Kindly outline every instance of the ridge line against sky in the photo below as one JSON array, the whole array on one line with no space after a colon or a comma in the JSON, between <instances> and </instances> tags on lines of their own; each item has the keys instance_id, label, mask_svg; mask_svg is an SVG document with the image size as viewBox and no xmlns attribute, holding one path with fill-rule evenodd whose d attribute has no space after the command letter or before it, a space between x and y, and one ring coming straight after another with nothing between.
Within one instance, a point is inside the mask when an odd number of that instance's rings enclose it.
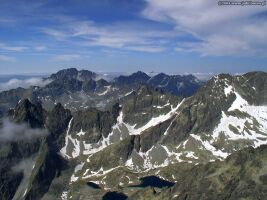
<instances>
[{"instance_id":1,"label":"ridge line against sky","mask_svg":"<svg viewBox=\"0 0 267 200\"><path fill-rule=\"evenodd\" d=\"M111 0L71 1L49 0L45 1L39 0L3 0L0 7L0 74L29 73L44 73L70 67L78 67L96 71L158 71L180 73L212 72L216 73L225 72L231 73L252 71L257 70L266 71L267 51L267 10L266 6L218 6L218 2L213 0L189 0L185 1L169 0Z\"/></svg>"}]
</instances>

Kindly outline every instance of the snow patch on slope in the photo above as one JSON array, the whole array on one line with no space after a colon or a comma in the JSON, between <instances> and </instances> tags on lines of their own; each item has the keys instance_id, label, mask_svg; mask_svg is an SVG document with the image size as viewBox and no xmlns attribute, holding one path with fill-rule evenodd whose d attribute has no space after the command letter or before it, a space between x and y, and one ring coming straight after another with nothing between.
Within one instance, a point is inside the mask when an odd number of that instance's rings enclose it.
<instances>
[{"instance_id":1,"label":"snow patch on slope","mask_svg":"<svg viewBox=\"0 0 267 200\"><path fill-rule=\"evenodd\" d=\"M63 200L67 200L68 198L68 192L67 191L63 191L61 195L61 199Z\"/></svg>"},{"instance_id":2,"label":"snow patch on slope","mask_svg":"<svg viewBox=\"0 0 267 200\"><path fill-rule=\"evenodd\" d=\"M257 147L263 144L267 144L267 124L266 126L267 118L267 107L265 106L243 106L241 111L246 113L250 115L250 118L238 118L237 116L227 115L223 112L222 113L222 117L219 124L218 125L215 129L212 135L214 141L216 141L221 133L222 133L226 136L228 140L236 140L243 139L252 141L254 145L254 147ZM259 124L259 127L255 127L253 124L255 119ZM230 129L231 126L235 127L238 131L238 133L237 133ZM253 129L249 127L254 126Z\"/></svg>"},{"instance_id":3,"label":"snow patch on slope","mask_svg":"<svg viewBox=\"0 0 267 200\"><path fill-rule=\"evenodd\" d=\"M82 179L87 179L93 177L97 177L105 175L116 169L120 168L122 166L116 166L118 167L111 168L107 170L104 170L102 166L98 171L97 171L87 170L86 171L83 175ZM89 175L88 173L90 171ZM86 175L87 173L88 175Z\"/></svg>"},{"instance_id":4,"label":"snow patch on slope","mask_svg":"<svg viewBox=\"0 0 267 200\"><path fill-rule=\"evenodd\" d=\"M158 144L150 148L148 151L144 152L138 152L134 151L135 155L139 157L137 160L141 158L142 162L140 166L136 165L136 159L137 158L133 159L133 155L126 161L125 165L128 169L133 170L139 172L144 172L149 170L167 166L171 163L178 162L183 162L183 160L179 157L184 153L179 153L172 151L170 151L168 147L163 145Z\"/></svg>"},{"instance_id":5,"label":"snow patch on slope","mask_svg":"<svg viewBox=\"0 0 267 200\"><path fill-rule=\"evenodd\" d=\"M89 144L82 140L82 135L83 137L86 133L82 130L75 135L80 136L76 138L69 134L72 121L72 118L69 123L65 140L65 145L60 151L61 155L69 159L72 158L77 158L81 154L89 156L87 160L89 162L92 155L104 149L110 145L121 140L130 135L140 135L144 131L165 121L176 115L179 107L183 104L184 100L183 100L174 107L171 104L171 110L167 113L153 118L149 121L143 126L135 129L136 125L130 125L123 121L123 114L122 110L117 118L117 122L113 126L111 131L106 138L102 137L97 143L93 143ZM81 148L83 150L81 153Z\"/></svg>"},{"instance_id":6,"label":"snow patch on slope","mask_svg":"<svg viewBox=\"0 0 267 200\"><path fill-rule=\"evenodd\" d=\"M119 140L112 139L115 135L117 131L117 133L122 134L120 129L124 126L122 120L122 113L121 111L119 115L117 118L117 123L113 125L112 130L110 134L109 133L107 138L103 137L96 143L88 144L84 141L82 140L81 136L83 136L86 134L82 129L79 133L75 134L80 137L74 138L69 134L72 121L72 119L69 123L67 133L65 139L65 145L60 151L61 155L64 157L69 159L78 157L81 153L84 155L88 155L89 157L94 154L104 149L108 146L114 143L114 141L118 141ZM120 141L124 138L120 135L119 139ZM67 148L71 152L71 153L67 152ZM81 149L83 149L82 153ZM70 146L71 144L72 148ZM83 148L80 147L83 146Z\"/></svg>"},{"instance_id":7,"label":"snow patch on slope","mask_svg":"<svg viewBox=\"0 0 267 200\"><path fill-rule=\"evenodd\" d=\"M112 138L115 134L116 131L121 132L121 127L123 124L122 120L123 116L122 112L120 112L119 116L117 118L117 123L114 125L113 125L111 133L108 134L108 137L102 137L102 138L98 143L88 144L86 144L83 140L84 149L83 154L85 155L89 155L89 157L94 154L104 149L110 145L113 144ZM119 137L119 140L124 139L121 137Z\"/></svg>"},{"instance_id":8,"label":"snow patch on slope","mask_svg":"<svg viewBox=\"0 0 267 200\"><path fill-rule=\"evenodd\" d=\"M157 117L152 118L148 123L143 126L139 128L135 129L136 125L130 125L126 123L124 123L129 131L129 135L140 135L141 133L149 128L153 127L169 119L176 114L178 113L176 112L181 105L183 104L184 100L184 98L174 109L172 105L171 108L171 110L167 113L163 115L161 115Z\"/></svg>"},{"instance_id":9,"label":"snow patch on slope","mask_svg":"<svg viewBox=\"0 0 267 200\"><path fill-rule=\"evenodd\" d=\"M235 99L232 104L227 111L222 111L221 118L218 124L213 131L210 138L208 137L204 140L198 135L194 134L190 134L189 138L179 145L176 149L180 149L180 152L184 152L187 150L186 145L188 141L192 138L200 143L200 147L197 151L201 150L208 151L215 157L221 160L226 158L231 152L227 152L224 148L224 145L228 145L228 141L235 142L243 141L245 140L252 143L252 146L257 147L264 144L267 144L267 106L259 106L251 105L236 91L234 87L230 85L225 81L226 87L225 85L224 92L226 99L230 94L234 94L236 98ZM221 138L222 133L225 137L225 144L224 143L220 150L213 145ZM229 111L235 111L235 110L239 112L232 113Z\"/></svg>"},{"instance_id":10,"label":"snow patch on slope","mask_svg":"<svg viewBox=\"0 0 267 200\"><path fill-rule=\"evenodd\" d=\"M102 96L107 94L111 89L111 86L103 86L107 89L105 91L101 93L97 93L98 96Z\"/></svg>"},{"instance_id":11,"label":"snow patch on slope","mask_svg":"<svg viewBox=\"0 0 267 200\"><path fill-rule=\"evenodd\" d=\"M157 105L159 106L152 106L155 108L161 109L166 107L170 105L169 101L168 103L164 104L166 105L161 106Z\"/></svg>"},{"instance_id":12,"label":"snow patch on slope","mask_svg":"<svg viewBox=\"0 0 267 200\"><path fill-rule=\"evenodd\" d=\"M67 153L67 149L69 142L69 137L70 137L69 133L71 125L73 118L72 118L69 123L68 126L68 127L65 139L65 143L64 147L60 150L61 155L66 158L70 158L69 154L68 156Z\"/></svg>"},{"instance_id":13,"label":"snow patch on slope","mask_svg":"<svg viewBox=\"0 0 267 200\"><path fill-rule=\"evenodd\" d=\"M83 162L79 164L75 167L74 172L71 177L70 183L75 182L79 179L79 176L75 176L75 174L79 171L81 171L84 165L84 162Z\"/></svg>"},{"instance_id":14,"label":"snow patch on slope","mask_svg":"<svg viewBox=\"0 0 267 200\"><path fill-rule=\"evenodd\" d=\"M254 147L257 147L263 144L267 144L267 106L257 106L251 105L244 99L241 96L232 86L228 85L224 90L227 97L231 92L235 94L236 98L230 107L227 111L231 111L238 110L248 116L244 118L233 115L228 115L222 110L222 116L220 121L218 125L213 132L212 137L215 142L221 133L224 133L228 140L237 140L242 139L249 140L253 142ZM237 133L230 129L230 127L234 127L239 131ZM259 123L259 127L255 126L255 121Z\"/></svg>"},{"instance_id":15,"label":"snow patch on slope","mask_svg":"<svg viewBox=\"0 0 267 200\"><path fill-rule=\"evenodd\" d=\"M226 84L226 87L224 89L224 93L226 97L233 91L233 87L230 85Z\"/></svg>"},{"instance_id":16,"label":"snow patch on slope","mask_svg":"<svg viewBox=\"0 0 267 200\"><path fill-rule=\"evenodd\" d=\"M237 92L234 92L234 93L236 97L235 101L233 103L229 109L227 110L230 111L237 109L241 109L243 105L244 106L248 106L249 105L247 101L242 98Z\"/></svg>"},{"instance_id":17,"label":"snow patch on slope","mask_svg":"<svg viewBox=\"0 0 267 200\"><path fill-rule=\"evenodd\" d=\"M134 91L135 90L130 90L132 91L125 93L127 94L124 94L125 97L133 93Z\"/></svg>"},{"instance_id":18,"label":"snow patch on slope","mask_svg":"<svg viewBox=\"0 0 267 200\"><path fill-rule=\"evenodd\" d=\"M192 134L190 136L197 140L198 142L199 140L204 150L208 150L209 151L215 156L219 158L226 158L229 154L225 152L220 151L222 150L218 150L212 145L211 145L209 141L203 141L200 136Z\"/></svg>"}]
</instances>

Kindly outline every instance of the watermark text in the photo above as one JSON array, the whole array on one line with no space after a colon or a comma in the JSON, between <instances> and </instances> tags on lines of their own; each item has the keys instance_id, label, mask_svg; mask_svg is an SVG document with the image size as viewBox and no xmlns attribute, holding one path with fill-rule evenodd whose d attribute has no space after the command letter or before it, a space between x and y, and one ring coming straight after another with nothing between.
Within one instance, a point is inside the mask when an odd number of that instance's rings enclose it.
<instances>
[{"instance_id":1,"label":"watermark text","mask_svg":"<svg viewBox=\"0 0 267 200\"><path fill-rule=\"evenodd\" d=\"M266 1L218 1L218 5L221 6L266 6Z\"/></svg>"}]
</instances>

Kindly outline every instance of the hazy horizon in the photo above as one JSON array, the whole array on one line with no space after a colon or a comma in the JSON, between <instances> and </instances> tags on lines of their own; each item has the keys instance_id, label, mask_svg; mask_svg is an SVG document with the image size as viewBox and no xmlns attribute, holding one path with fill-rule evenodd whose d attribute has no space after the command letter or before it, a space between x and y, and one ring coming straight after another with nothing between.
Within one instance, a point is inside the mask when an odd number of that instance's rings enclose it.
<instances>
[{"instance_id":1,"label":"hazy horizon","mask_svg":"<svg viewBox=\"0 0 267 200\"><path fill-rule=\"evenodd\" d=\"M61 70L72 68L76 68L78 70L88 70L97 73L105 74L103 73L118 74L125 74L125 75L134 73L138 71L140 71L144 72L148 74L153 74L164 73L170 75L174 75L199 74L207 74L214 75L223 73L227 73L233 75L244 74L249 72L258 71L267 72L267 69L259 70L251 70L235 72L230 72L226 71L216 72L211 71L207 72L196 71L194 72L186 71L182 72L174 71L164 71L145 70L139 69L128 71L130 70L120 71L112 71L94 70L90 69L92 68L80 67L65 67L67 68L62 67L52 71L37 72L33 71L21 72L0 73L0 76L11 76L15 75L28 76L47 76L57 72Z\"/></svg>"},{"instance_id":2,"label":"hazy horizon","mask_svg":"<svg viewBox=\"0 0 267 200\"><path fill-rule=\"evenodd\" d=\"M48 73L75 66L91 66L83 68L93 71L116 72L153 71L178 74L185 73L241 73L251 71L267 71L267 44L266 40L267 26L267 13L266 6L219 6L217 1L211 0L189 1L163 0L141 0L125 1L121 0L85 1L80 0L72 1L13 0L1 2L0 13L0 74L43 73Z\"/></svg>"}]
</instances>

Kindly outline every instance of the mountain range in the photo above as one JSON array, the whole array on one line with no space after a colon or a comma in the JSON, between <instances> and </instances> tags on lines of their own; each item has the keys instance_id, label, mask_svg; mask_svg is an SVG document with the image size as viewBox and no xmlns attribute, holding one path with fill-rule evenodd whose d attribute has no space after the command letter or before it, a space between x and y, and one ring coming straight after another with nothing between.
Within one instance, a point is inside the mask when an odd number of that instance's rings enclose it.
<instances>
[{"instance_id":1,"label":"mountain range","mask_svg":"<svg viewBox=\"0 0 267 200\"><path fill-rule=\"evenodd\" d=\"M44 80L49 80L48 84L42 87L33 86L29 89L19 88L1 92L0 97L1 126L0 131L0 183L0 199L119 199L181 199L185 200L210 199L264 199L267 195L267 123L267 72L250 72L242 75L232 76L228 74L216 75L206 82L200 81L192 75L168 75L161 73L152 77L140 71L128 76L120 76L111 81L99 79L97 73L71 68L57 72Z\"/></svg>"}]
</instances>

